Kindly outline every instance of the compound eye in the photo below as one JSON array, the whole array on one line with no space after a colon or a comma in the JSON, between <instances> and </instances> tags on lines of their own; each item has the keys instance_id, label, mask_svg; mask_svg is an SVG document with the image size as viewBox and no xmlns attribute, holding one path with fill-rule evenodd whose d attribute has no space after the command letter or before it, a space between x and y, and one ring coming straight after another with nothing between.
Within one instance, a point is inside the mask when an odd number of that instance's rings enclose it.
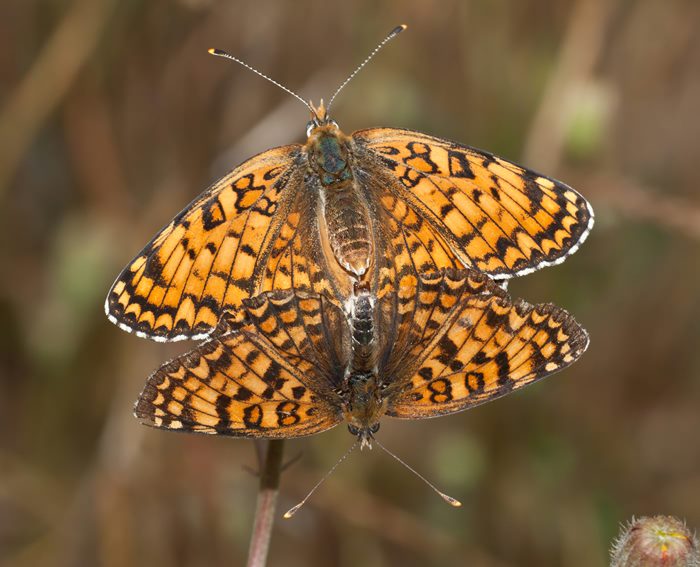
<instances>
[{"instance_id":1,"label":"compound eye","mask_svg":"<svg viewBox=\"0 0 700 567\"><path fill-rule=\"evenodd\" d=\"M310 137L312 131L317 127L318 127L318 123L316 121L312 120L307 123L306 129L306 133L307 137Z\"/></svg>"},{"instance_id":2,"label":"compound eye","mask_svg":"<svg viewBox=\"0 0 700 567\"><path fill-rule=\"evenodd\" d=\"M372 433L376 433L380 428L380 423L377 423L370 427L371 434Z\"/></svg>"},{"instance_id":3,"label":"compound eye","mask_svg":"<svg viewBox=\"0 0 700 567\"><path fill-rule=\"evenodd\" d=\"M329 123L331 125L335 127L335 128L339 128L338 124L334 120L330 120Z\"/></svg>"},{"instance_id":4,"label":"compound eye","mask_svg":"<svg viewBox=\"0 0 700 567\"><path fill-rule=\"evenodd\" d=\"M356 427L350 424L348 424L348 430L351 434L355 436L359 434L359 429Z\"/></svg>"}]
</instances>

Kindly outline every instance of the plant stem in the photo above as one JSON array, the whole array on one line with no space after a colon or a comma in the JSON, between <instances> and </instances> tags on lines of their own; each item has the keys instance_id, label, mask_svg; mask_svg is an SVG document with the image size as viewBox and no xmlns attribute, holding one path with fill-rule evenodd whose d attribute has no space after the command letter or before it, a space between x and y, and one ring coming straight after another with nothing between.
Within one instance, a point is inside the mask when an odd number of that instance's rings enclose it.
<instances>
[{"instance_id":1,"label":"plant stem","mask_svg":"<svg viewBox=\"0 0 700 567\"><path fill-rule=\"evenodd\" d=\"M260 471L260 482L255 515L248 554L247 567L264 567L266 564L274 519L284 447L284 440L270 440L267 444L267 450L264 463Z\"/></svg>"}]
</instances>

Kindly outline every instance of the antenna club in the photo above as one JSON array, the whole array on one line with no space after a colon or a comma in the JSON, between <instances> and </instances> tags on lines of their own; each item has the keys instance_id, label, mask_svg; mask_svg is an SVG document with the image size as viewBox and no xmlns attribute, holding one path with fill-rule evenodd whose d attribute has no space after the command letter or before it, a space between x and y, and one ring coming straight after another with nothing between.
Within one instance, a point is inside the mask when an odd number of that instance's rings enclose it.
<instances>
[{"instance_id":1,"label":"antenna club","mask_svg":"<svg viewBox=\"0 0 700 567\"><path fill-rule=\"evenodd\" d=\"M454 507L461 507L461 502L437 489L436 486L429 481L422 475L396 455L390 451L375 439L377 445L389 455L415 475L425 483L439 496L447 503Z\"/></svg>"},{"instance_id":2,"label":"antenna club","mask_svg":"<svg viewBox=\"0 0 700 567\"><path fill-rule=\"evenodd\" d=\"M284 513L283 518L286 519L290 519L297 511L297 510L301 507L302 503L299 504L293 507L286 512Z\"/></svg>"},{"instance_id":3,"label":"antenna club","mask_svg":"<svg viewBox=\"0 0 700 567\"><path fill-rule=\"evenodd\" d=\"M207 53L229 59L239 64L283 90L297 99L306 107L313 112L313 110L309 104L295 92L276 81L240 59L220 49L210 48Z\"/></svg>"},{"instance_id":4,"label":"antenna club","mask_svg":"<svg viewBox=\"0 0 700 567\"><path fill-rule=\"evenodd\" d=\"M337 89L330 99L327 108L327 112L331 107L333 102L336 97L343 89L354 77L384 46L386 44L401 32L407 28L406 24L402 24L393 29L375 48L365 59L347 78Z\"/></svg>"},{"instance_id":5,"label":"antenna club","mask_svg":"<svg viewBox=\"0 0 700 567\"><path fill-rule=\"evenodd\" d=\"M358 445L358 441L355 441L351 447L346 452L317 483L309 492L303 500L286 512L283 516L284 519L289 519L300 509L318 488L335 470L348 456Z\"/></svg>"},{"instance_id":6,"label":"antenna club","mask_svg":"<svg viewBox=\"0 0 700 567\"><path fill-rule=\"evenodd\" d=\"M449 496L445 495L443 497L446 501L446 502L454 507L461 507L462 503L458 500Z\"/></svg>"}]
</instances>

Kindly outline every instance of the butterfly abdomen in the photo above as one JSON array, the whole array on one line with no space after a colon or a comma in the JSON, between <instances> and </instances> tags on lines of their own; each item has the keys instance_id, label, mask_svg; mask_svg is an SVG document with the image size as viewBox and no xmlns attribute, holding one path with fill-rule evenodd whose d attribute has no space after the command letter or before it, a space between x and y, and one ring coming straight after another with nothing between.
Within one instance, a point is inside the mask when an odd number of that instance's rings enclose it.
<instances>
[{"instance_id":1,"label":"butterfly abdomen","mask_svg":"<svg viewBox=\"0 0 700 567\"><path fill-rule=\"evenodd\" d=\"M335 188L326 191L323 200L323 215L326 222L329 243L336 260L345 270L358 277L362 277L367 271L370 265L372 256L372 242L369 213L363 198L357 192L353 184Z\"/></svg>"},{"instance_id":2,"label":"butterfly abdomen","mask_svg":"<svg viewBox=\"0 0 700 567\"><path fill-rule=\"evenodd\" d=\"M352 335L352 347L351 372L368 372L373 370L376 364L377 354L377 340L375 328L374 306L375 301L369 293L362 292L351 298L349 302L350 320L350 327Z\"/></svg>"},{"instance_id":3,"label":"butterfly abdomen","mask_svg":"<svg viewBox=\"0 0 700 567\"><path fill-rule=\"evenodd\" d=\"M352 335L354 342L360 345L369 345L375 338L373 307L373 300L369 294L363 292L351 299L351 321Z\"/></svg>"}]
</instances>

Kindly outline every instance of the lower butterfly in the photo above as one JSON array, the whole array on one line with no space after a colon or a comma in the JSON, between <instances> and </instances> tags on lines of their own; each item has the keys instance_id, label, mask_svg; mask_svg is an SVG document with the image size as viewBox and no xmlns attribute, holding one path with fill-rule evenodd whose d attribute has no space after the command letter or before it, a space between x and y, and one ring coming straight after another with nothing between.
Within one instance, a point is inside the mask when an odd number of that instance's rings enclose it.
<instances>
[{"instance_id":1,"label":"lower butterfly","mask_svg":"<svg viewBox=\"0 0 700 567\"><path fill-rule=\"evenodd\" d=\"M500 281L560 262L579 248L593 225L593 211L585 199L567 185L483 151L413 131L388 128L366 129L345 136L323 106L315 107L284 87L311 110L306 143L273 148L248 160L214 184L170 221L119 275L107 297L105 308L110 320L137 335L158 340L200 339L212 332L224 312L240 306L244 299L275 289L297 289L347 300L357 284L375 294L400 287L420 272L471 266ZM401 26L391 33L359 68L406 26ZM213 54L238 59L214 49Z\"/></svg>"},{"instance_id":2,"label":"lower butterfly","mask_svg":"<svg viewBox=\"0 0 700 567\"><path fill-rule=\"evenodd\" d=\"M346 312L331 298L311 292L292 290L268 292L244 301L241 309L223 320L213 337L193 350L160 367L150 378L136 405L135 414L143 423L166 429L253 438L293 438L325 431L344 421L363 446L371 443L383 417L420 419L458 412L500 397L569 366L581 356L588 344L588 334L566 311L550 304L533 305L509 298L501 288L484 275L473 270L423 274L409 286L375 296L364 291L352 296Z\"/></svg>"}]
</instances>

